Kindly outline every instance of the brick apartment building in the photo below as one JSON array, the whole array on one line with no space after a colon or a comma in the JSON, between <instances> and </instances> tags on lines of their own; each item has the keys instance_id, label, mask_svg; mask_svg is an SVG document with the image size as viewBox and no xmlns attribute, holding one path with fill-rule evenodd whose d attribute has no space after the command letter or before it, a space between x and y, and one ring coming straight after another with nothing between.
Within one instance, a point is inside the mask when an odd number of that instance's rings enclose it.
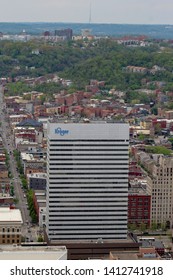
<instances>
[{"instance_id":1,"label":"brick apartment building","mask_svg":"<svg viewBox=\"0 0 173 280\"><path fill-rule=\"evenodd\" d=\"M141 181L133 180L135 181L130 181L130 185L128 195L128 223L130 224L134 224L138 226L143 223L144 224L148 227L150 226L151 220L151 196L148 192L146 188L146 184Z\"/></svg>"}]
</instances>

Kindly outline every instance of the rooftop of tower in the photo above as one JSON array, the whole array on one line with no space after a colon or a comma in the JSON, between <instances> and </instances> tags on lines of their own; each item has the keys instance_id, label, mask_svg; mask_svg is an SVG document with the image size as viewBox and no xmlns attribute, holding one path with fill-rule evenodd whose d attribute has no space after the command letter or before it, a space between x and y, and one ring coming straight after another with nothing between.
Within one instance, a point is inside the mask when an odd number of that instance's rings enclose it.
<instances>
[{"instance_id":1,"label":"rooftop of tower","mask_svg":"<svg viewBox=\"0 0 173 280\"><path fill-rule=\"evenodd\" d=\"M58 123L56 122L61 123L103 123L101 124L106 123L128 123L124 120L117 120L108 118L104 119L98 118L91 119L85 118L78 118L70 117L72 118L66 117L62 117L64 118L58 117L54 117L53 119L49 119L49 122L52 123Z\"/></svg>"}]
</instances>

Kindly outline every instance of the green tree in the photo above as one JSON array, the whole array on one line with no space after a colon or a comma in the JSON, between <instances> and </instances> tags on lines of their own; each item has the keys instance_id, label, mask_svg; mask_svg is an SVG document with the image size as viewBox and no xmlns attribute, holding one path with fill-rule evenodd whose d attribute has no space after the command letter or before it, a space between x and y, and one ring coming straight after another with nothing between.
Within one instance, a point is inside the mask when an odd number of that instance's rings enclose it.
<instances>
[{"instance_id":1,"label":"green tree","mask_svg":"<svg viewBox=\"0 0 173 280\"><path fill-rule=\"evenodd\" d=\"M29 209L30 215L33 223L35 223L39 220L38 219L35 208L34 207L33 195L33 191L32 190L28 190L27 194L27 198Z\"/></svg>"},{"instance_id":2,"label":"green tree","mask_svg":"<svg viewBox=\"0 0 173 280\"><path fill-rule=\"evenodd\" d=\"M171 154L172 152L173 151L163 146L146 146L145 148L147 152L155 154L172 155Z\"/></svg>"},{"instance_id":3,"label":"green tree","mask_svg":"<svg viewBox=\"0 0 173 280\"><path fill-rule=\"evenodd\" d=\"M145 231L147 227L146 228L146 224L142 222L139 227L140 227L140 229L143 233Z\"/></svg>"},{"instance_id":4,"label":"green tree","mask_svg":"<svg viewBox=\"0 0 173 280\"><path fill-rule=\"evenodd\" d=\"M153 221L151 225L151 228L152 230L156 230L158 228L157 223Z\"/></svg>"},{"instance_id":5,"label":"green tree","mask_svg":"<svg viewBox=\"0 0 173 280\"><path fill-rule=\"evenodd\" d=\"M139 140L142 141L147 138L146 135L145 135L142 133L140 133L138 137Z\"/></svg>"},{"instance_id":6,"label":"green tree","mask_svg":"<svg viewBox=\"0 0 173 280\"><path fill-rule=\"evenodd\" d=\"M131 231L133 231L137 229L137 227L136 223L129 223L128 225L128 229Z\"/></svg>"},{"instance_id":7,"label":"green tree","mask_svg":"<svg viewBox=\"0 0 173 280\"><path fill-rule=\"evenodd\" d=\"M11 196L14 196L14 186L12 184L10 187L10 192Z\"/></svg>"},{"instance_id":8,"label":"green tree","mask_svg":"<svg viewBox=\"0 0 173 280\"><path fill-rule=\"evenodd\" d=\"M39 235L37 241L38 242L44 242L43 236Z\"/></svg>"}]
</instances>

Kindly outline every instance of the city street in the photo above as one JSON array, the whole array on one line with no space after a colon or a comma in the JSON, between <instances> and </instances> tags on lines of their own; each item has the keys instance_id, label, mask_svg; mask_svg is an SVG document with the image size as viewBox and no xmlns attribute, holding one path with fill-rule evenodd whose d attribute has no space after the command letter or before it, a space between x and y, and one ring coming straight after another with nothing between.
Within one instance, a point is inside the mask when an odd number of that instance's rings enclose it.
<instances>
[{"instance_id":1,"label":"city street","mask_svg":"<svg viewBox=\"0 0 173 280\"><path fill-rule=\"evenodd\" d=\"M36 241L37 239L37 234L35 233L38 231L33 229L35 228L31 227L31 218L29 214L26 195L25 194L23 188L22 190L22 186L19 174L17 170L17 166L16 161L13 155L13 152L15 149L13 136L9 125L7 117L5 113L5 105L3 101L3 93L2 86L0 86L0 121L1 125L0 130L1 136L3 140L4 147L6 150L9 156L9 161L10 171L12 175L11 183L14 187L14 198L15 196L17 202L16 204L16 208L20 209L21 211L23 222L22 232L23 236L27 238L28 241Z\"/></svg>"}]
</instances>

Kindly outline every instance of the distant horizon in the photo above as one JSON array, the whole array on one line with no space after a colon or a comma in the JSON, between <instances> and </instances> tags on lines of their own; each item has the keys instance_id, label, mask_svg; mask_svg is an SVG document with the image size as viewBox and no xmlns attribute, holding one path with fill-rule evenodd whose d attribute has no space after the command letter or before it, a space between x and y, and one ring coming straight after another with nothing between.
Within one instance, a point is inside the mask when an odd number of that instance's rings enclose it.
<instances>
[{"instance_id":1,"label":"distant horizon","mask_svg":"<svg viewBox=\"0 0 173 280\"><path fill-rule=\"evenodd\" d=\"M98 36L120 37L129 36L145 36L152 39L168 39L173 40L173 25L169 24L142 24L140 23L136 24L126 23L122 24L118 23L89 23L79 22L81 23L73 22L53 22L55 21L48 22L44 21L28 22L27 21L19 22L0 22L0 32L4 34L20 34L24 29L28 35L38 35L42 34L46 31L50 31L52 35L55 30L60 29L64 29L71 28L74 35L80 35L82 29L91 29L91 35Z\"/></svg>"},{"instance_id":2,"label":"distant horizon","mask_svg":"<svg viewBox=\"0 0 173 280\"><path fill-rule=\"evenodd\" d=\"M166 23L112 23L104 22L100 23L98 22L76 22L54 21L0 21L0 24L5 24L3 23L12 24L38 24L43 24L47 23L51 24L80 24L93 25L97 24L102 25L153 25L168 26L173 26L173 22L172 24Z\"/></svg>"},{"instance_id":3,"label":"distant horizon","mask_svg":"<svg viewBox=\"0 0 173 280\"><path fill-rule=\"evenodd\" d=\"M10 6L8 1L0 0L1 4L1 22L12 23L26 22L30 23L39 22L84 23L101 24L120 24L165 25L173 25L173 1L167 0L147 0L143 1L135 0L75 0L29 0L31 1L20 0L10 1Z\"/></svg>"}]
</instances>

